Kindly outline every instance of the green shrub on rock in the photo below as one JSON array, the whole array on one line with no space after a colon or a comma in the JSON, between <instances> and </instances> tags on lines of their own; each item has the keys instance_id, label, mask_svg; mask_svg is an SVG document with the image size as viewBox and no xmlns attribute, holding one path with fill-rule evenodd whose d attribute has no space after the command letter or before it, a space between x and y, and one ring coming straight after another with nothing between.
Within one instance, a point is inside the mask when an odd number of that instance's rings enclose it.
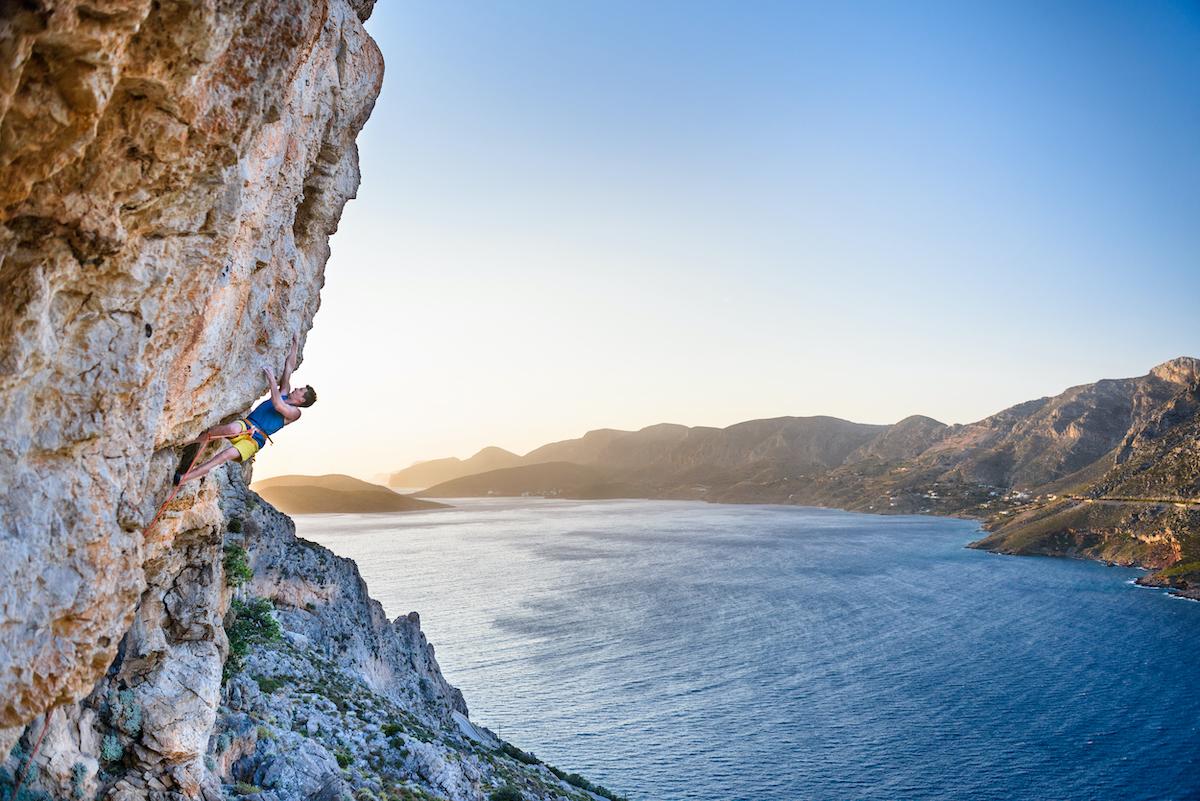
<instances>
[{"instance_id":1,"label":"green shrub on rock","mask_svg":"<svg viewBox=\"0 0 1200 801\"><path fill-rule=\"evenodd\" d=\"M541 764L541 760L535 756L532 752L526 752L508 742L502 742L499 750L506 755L526 764L532 765Z\"/></svg>"},{"instance_id":2,"label":"green shrub on rock","mask_svg":"<svg viewBox=\"0 0 1200 801\"><path fill-rule=\"evenodd\" d=\"M71 798L77 801L82 801L84 794L84 783L87 777L87 766L80 762L73 763L71 771Z\"/></svg>"},{"instance_id":3,"label":"green shrub on rock","mask_svg":"<svg viewBox=\"0 0 1200 801\"><path fill-rule=\"evenodd\" d=\"M225 631L229 642L229 656L224 667L223 678L227 680L230 676L242 669L251 644L264 644L282 639L282 630L272 615L273 605L265 598L256 598L246 603L235 599L232 603L226 619Z\"/></svg>"},{"instance_id":4,"label":"green shrub on rock","mask_svg":"<svg viewBox=\"0 0 1200 801\"><path fill-rule=\"evenodd\" d=\"M493 791L489 797L489 801L524 801L524 796L517 787L511 784L506 784L501 787Z\"/></svg>"},{"instance_id":5,"label":"green shrub on rock","mask_svg":"<svg viewBox=\"0 0 1200 801\"><path fill-rule=\"evenodd\" d=\"M105 762L110 763L114 763L120 761L124 755L124 749L115 735L110 733L105 735L102 740L100 752L101 759Z\"/></svg>"},{"instance_id":6,"label":"green shrub on rock","mask_svg":"<svg viewBox=\"0 0 1200 801\"><path fill-rule=\"evenodd\" d=\"M259 687L261 692L268 695L287 685L293 681L293 677L289 676L263 677L258 676L254 676L255 680Z\"/></svg>"},{"instance_id":7,"label":"green shrub on rock","mask_svg":"<svg viewBox=\"0 0 1200 801\"><path fill-rule=\"evenodd\" d=\"M142 708L132 690L119 690L110 691L101 708L102 715L112 727L129 736L135 738L140 735L142 727Z\"/></svg>"},{"instance_id":8,"label":"green shrub on rock","mask_svg":"<svg viewBox=\"0 0 1200 801\"><path fill-rule=\"evenodd\" d=\"M248 582L253 576L253 572L250 567L246 550L242 546L235 544L225 544L223 563L226 584L230 587L237 588Z\"/></svg>"},{"instance_id":9,"label":"green shrub on rock","mask_svg":"<svg viewBox=\"0 0 1200 801\"><path fill-rule=\"evenodd\" d=\"M600 785L594 784L578 773L568 773L548 764L548 769L559 779L571 785L596 795L615 801L627 801L626 797L620 796Z\"/></svg>"}]
</instances>

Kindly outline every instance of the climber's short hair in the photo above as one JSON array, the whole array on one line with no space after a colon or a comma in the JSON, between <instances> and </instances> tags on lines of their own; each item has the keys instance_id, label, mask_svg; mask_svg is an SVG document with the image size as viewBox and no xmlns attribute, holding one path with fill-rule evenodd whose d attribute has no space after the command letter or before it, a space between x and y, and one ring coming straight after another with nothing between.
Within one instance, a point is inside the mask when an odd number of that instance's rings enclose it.
<instances>
[{"instance_id":1,"label":"climber's short hair","mask_svg":"<svg viewBox=\"0 0 1200 801\"><path fill-rule=\"evenodd\" d=\"M303 393L303 399L293 405L308 408L316 402L317 396L315 390L310 386L306 386L300 389Z\"/></svg>"}]
</instances>

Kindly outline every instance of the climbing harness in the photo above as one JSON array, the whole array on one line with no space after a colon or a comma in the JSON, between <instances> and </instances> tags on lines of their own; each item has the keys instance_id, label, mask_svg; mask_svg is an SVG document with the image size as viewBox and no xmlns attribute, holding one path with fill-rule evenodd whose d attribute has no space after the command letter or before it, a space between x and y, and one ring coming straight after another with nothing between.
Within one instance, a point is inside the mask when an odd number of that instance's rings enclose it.
<instances>
[{"instance_id":1,"label":"climbing harness","mask_svg":"<svg viewBox=\"0 0 1200 801\"><path fill-rule=\"evenodd\" d=\"M248 418L241 418L240 422L247 426L247 430L241 433L248 434L253 437L256 433L262 435L266 443L275 444L269 435L261 428L255 424Z\"/></svg>"}]
</instances>

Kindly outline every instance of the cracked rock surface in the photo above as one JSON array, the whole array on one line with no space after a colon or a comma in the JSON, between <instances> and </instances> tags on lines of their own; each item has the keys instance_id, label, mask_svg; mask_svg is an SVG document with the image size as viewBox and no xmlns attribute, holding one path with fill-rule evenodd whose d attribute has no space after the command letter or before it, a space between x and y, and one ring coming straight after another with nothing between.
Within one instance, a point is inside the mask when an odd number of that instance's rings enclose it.
<instances>
[{"instance_id":1,"label":"cracked rock surface","mask_svg":"<svg viewBox=\"0 0 1200 801\"><path fill-rule=\"evenodd\" d=\"M32 0L0 4L0 548L0 798L10 798L19 775L22 800L174 801L178 799L442 799L481 801L506 782L520 788L526 799L589 801L594 795L470 722L462 695L444 680L415 613L389 622L351 562L295 537L291 521L246 490L247 467L230 464L172 495L170 480L181 446L210 426L243 413L265 390L260 367L280 364L293 335L306 336L318 307L330 237L359 180L355 140L378 96L384 66L364 26L372 0Z\"/></svg>"},{"instance_id":2,"label":"cracked rock surface","mask_svg":"<svg viewBox=\"0 0 1200 801\"><path fill-rule=\"evenodd\" d=\"M362 26L372 3L341 0L108 0L45 0L0 7L0 317L0 740L0 754L7 751L17 731L52 708L86 696L111 664L127 631L133 631L131 660L162 668L153 680L169 685L183 666L216 660L212 615L195 611L212 578L195 561L197 550L210 549L220 517L213 493L186 491L150 532L145 528L168 493L178 445L250 404L264 389L260 365L280 360L292 335L306 333L318 307L329 237L359 182L355 137L371 111L382 78L382 56ZM195 745L176 741L166 725L159 745L169 754ZM211 706L216 688L201 686L202 706Z\"/></svg>"}]
</instances>

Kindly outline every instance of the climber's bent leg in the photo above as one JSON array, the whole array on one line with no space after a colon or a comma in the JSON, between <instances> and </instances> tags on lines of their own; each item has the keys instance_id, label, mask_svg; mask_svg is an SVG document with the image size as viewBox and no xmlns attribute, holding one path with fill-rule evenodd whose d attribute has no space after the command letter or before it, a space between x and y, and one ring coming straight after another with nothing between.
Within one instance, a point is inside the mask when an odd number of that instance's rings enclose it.
<instances>
[{"instance_id":1,"label":"climber's bent leg","mask_svg":"<svg viewBox=\"0 0 1200 801\"><path fill-rule=\"evenodd\" d=\"M183 474L180 478L180 485L203 477L215 468L230 461L241 459L241 453L235 448L229 447L224 449L203 464Z\"/></svg>"},{"instance_id":2,"label":"climber's bent leg","mask_svg":"<svg viewBox=\"0 0 1200 801\"><path fill-rule=\"evenodd\" d=\"M226 438L235 436L243 431L244 428L240 420L226 424L214 426L206 431L201 435L201 440L205 440L217 438Z\"/></svg>"}]
</instances>

